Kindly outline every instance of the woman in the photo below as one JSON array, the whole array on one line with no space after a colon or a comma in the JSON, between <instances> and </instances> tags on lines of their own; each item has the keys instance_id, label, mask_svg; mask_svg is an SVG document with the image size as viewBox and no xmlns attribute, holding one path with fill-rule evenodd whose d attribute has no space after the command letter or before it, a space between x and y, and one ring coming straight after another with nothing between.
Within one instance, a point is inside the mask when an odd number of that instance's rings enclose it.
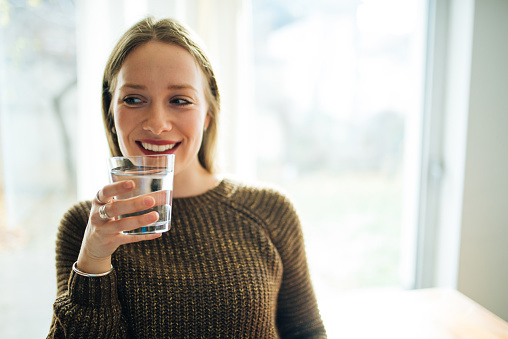
<instances>
[{"instance_id":1,"label":"woman","mask_svg":"<svg viewBox=\"0 0 508 339\"><path fill-rule=\"evenodd\" d=\"M172 225L170 232L147 235L126 235L121 232L144 226L157 219L156 212L120 220L112 219L119 215L144 210L154 205L153 199L140 197L124 201L114 201L113 197L133 189L133 181L125 181L107 185L101 189L93 200L77 204L63 217L57 236L56 256L58 295L54 305L54 314L49 338L277 338L321 338L326 337L309 276L299 220L289 201L274 190L247 186L227 179L219 180L214 171L214 152L216 145L219 108L219 94L213 70L203 51L183 26L170 19L156 21L149 18L139 22L126 32L112 52L104 72L102 102L103 119L112 155L175 154L174 191Z\"/></svg>"}]
</instances>

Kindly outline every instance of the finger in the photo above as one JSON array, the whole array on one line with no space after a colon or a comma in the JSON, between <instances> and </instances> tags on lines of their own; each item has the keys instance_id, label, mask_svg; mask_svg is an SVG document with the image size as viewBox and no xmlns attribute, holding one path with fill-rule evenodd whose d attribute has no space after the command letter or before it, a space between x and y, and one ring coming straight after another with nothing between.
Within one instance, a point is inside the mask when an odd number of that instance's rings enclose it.
<instances>
[{"instance_id":1,"label":"finger","mask_svg":"<svg viewBox=\"0 0 508 339\"><path fill-rule=\"evenodd\" d=\"M146 226L155 222L159 219L159 215L156 211L152 211L152 212L144 214L137 216L128 217L115 221L115 227L117 232L130 231L142 227Z\"/></svg>"},{"instance_id":2,"label":"finger","mask_svg":"<svg viewBox=\"0 0 508 339\"><path fill-rule=\"evenodd\" d=\"M162 190L160 191L152 192L142 196L148 196L152 197L155 201L155 205L160 206L158 205L162 205L169 204L171 199L171 191L166 190Z\"/></svg>"},{"instance_id":3,"label":"finger","mask_svg":"<svg viewBox=\"0 0 508 339\"><path fill-rule=\"evenodd\" d=\"M103 202L105 201L109 201L115 197L116 196L129 192L133 190L135 186L135 183L131 180L124 180L126 181L121 181L111 184L104 186L102 190L101 189L99 197Z\"/></svg>"},{"instance_id":4,"label":"finger","mask_svg":"<svg viewBox=\"0 0 508 339\"><path fill-rule=\"evenodd\" d=\"M123 215L135 213L144 211L154 206L155 202L154 198L147 196L143 196L139 197L130 198L125 200L117 200L110 204L106 205L105 210L109 217L118 217Z\"/></svg>"},{"instance_id":5,"label":"finger","mask_svg":"<svg viewBox=\"0 0 508 339\"><path fill-rule=\"evenodd\" d=\"M104 197L101 199L100 197L102 194L102 190L101 190L97 191L97 192L95 196L95 202L100 205L103 205L108 203L110 201L107 201L101 200L104 199Z\"/></svg>"},{"instance_id":6,"label":"finger","mask_svg":"<svg viewBox=\"0 0 508 339\"><path fill-rule=\"evenodd\" d=\"M101 205L98 210L99 217L103 220L107 221L111 219L113 219L113 217L108 215L106 209L110 204L104 204L106 205Z\"/></svg>"}]
</instances>

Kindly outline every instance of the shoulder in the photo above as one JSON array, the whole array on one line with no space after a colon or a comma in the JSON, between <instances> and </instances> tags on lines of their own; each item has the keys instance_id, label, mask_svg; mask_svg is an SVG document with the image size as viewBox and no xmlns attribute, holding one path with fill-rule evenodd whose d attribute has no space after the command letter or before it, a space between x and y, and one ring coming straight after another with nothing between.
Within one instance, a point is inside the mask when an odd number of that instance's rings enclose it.
<instances>
[{"instance_id":1,"label":"shoulder","mask_svg":"<svg viewBox=\"0 0 508 339\"><path fill-rule=\"evenodd\" d=\"M282 188L275 185L264 182L256 181L243 181L236 179L227 178L222 180L225 187L224 193L225 191L228 197L238 203L245 205L256 205L277 204L287 205L291 204L290 199L287 194Z\"/></svg>"},{"instance_id":2,"label":"shoulder","mask_svg":"<svg viewBox=\"0 0 508 339\"><path fill-rule=\"evenodd\" d=\"M255 215L263 220L269 225L279 225L283 221L291 221L296 218L298 219L296 211L292 202L289 196L282 188L275 185L262 182L247 182L229 178L223 180L223 184L227 187L227 193L230 203L246 211Z\"/></svg>"}]
</instances>

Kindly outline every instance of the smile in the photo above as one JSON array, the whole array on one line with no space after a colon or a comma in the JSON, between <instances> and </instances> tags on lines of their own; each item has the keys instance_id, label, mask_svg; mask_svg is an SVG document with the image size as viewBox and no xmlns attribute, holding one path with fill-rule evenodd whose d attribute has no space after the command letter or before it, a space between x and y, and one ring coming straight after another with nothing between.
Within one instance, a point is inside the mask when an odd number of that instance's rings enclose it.
<instances>
[{"instance_id":1,"label":"smile","mask_svg":"<svg viewBox=\"0 0 508 339\"><path fill-rule=\"evenodd\" d=\"M162 145L158 145L145 142L140 142L141 146L145 149L154 152L165 152L169 150L171 150L176 147L179 143L168 144Z\"/></svg>"}]
</instances>

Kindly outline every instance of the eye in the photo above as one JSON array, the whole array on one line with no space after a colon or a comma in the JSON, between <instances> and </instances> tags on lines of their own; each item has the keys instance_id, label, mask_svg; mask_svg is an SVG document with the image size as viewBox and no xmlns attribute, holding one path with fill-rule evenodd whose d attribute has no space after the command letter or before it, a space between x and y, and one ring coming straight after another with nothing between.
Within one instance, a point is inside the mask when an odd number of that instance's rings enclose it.
<instances>
[{"instance_id":1,"label":"eye","mask_svg":"<svg viewBox=\"0 0 508 339\"><path fill-rule=\"evenodd\" d=\"M175 98L170 101L170 103L175 104L179 106L183 106L192 104L191 102L185 99L181 98Z\"/></svg>"},{"instance_id":2,"label":"eye","mask_svg":"<svg viewBox=\"0 0 508 339\"><path fill-rule=\"evenodd\" d=\"M133 106L135 105L139 105L143 103L143 100L139 98L135 97L126 97L123 99L122 100L125 104Z\"/></svg>"}]
</instances>

